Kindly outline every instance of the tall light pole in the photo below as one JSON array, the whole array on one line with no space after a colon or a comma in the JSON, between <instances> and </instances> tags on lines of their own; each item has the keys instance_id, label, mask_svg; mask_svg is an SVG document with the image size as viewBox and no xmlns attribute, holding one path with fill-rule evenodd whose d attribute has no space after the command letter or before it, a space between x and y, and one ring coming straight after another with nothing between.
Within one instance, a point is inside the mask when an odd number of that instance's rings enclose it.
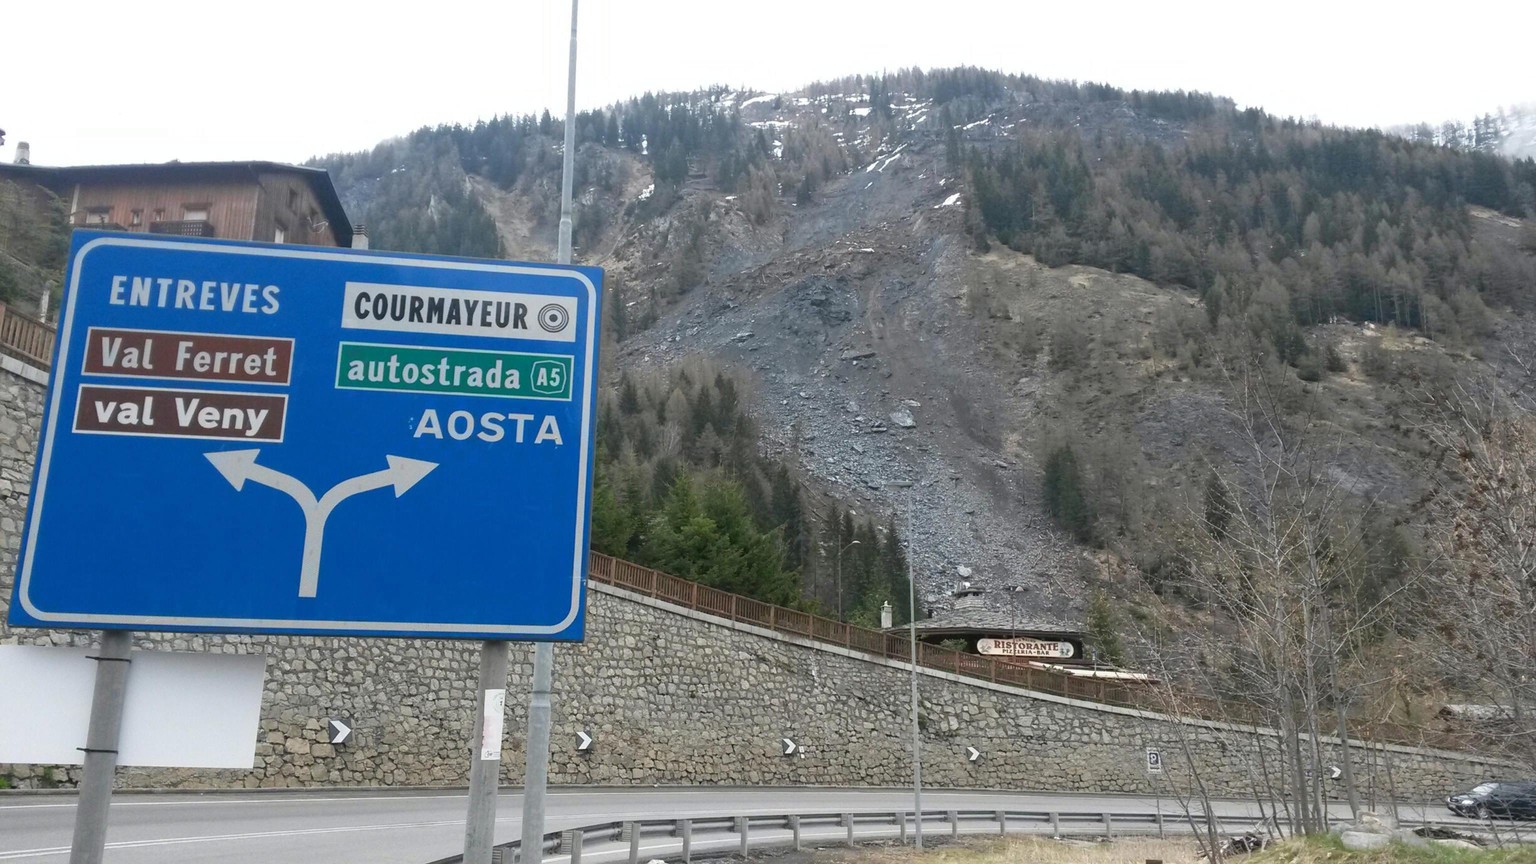
<instances>
[{"instance_id":1,"label":"tall light pole","mask_svg":"<svg viewBox=\"0 0 1536 864\"><path fill-rule=\"evenodd\" d=\"M844 551L853 546L861 545L861 541L856 539L839 548L836 556L835 577L835 583L837 594L838 621L844 621L844 599L841 575L841 558Z\"/></svg>"},{"instance_id":2,"label":"tall light pole","mask_svg":"<svg viewBox=\"0 0 1536 864\"><path fill-rule=\"evenodd\" d=\"M553 644L539 641L535 646L526 761L521 839L522 863L539 864L542 860L542 841L545 824L545 799L550 751L551 697L553 674ZM567 103L565 116L560 219L558 229L557 264L570 264L572 257L572 207L575 148L575 89L576 85L578 1L572 0ZM587 314L597 314L594 309Z\"/></svg>"},{"instance_id":3,"label":"tall light pole","mask_svg":"<svg viewBox=\"0 0 1536 864\"><path fill-rule=\"evenodd\" d=\"M911 667L911 743L913 770L914 808L914 833L915 849L923 849L922 830L922 787L918 684L918 656L915 623L917 619L915 600L913 516L915 483L907 481L893 481L884 485L893 488L905 488L907 492L907 552L909 591L909 639Z\"/></svg>"}]
</instances>

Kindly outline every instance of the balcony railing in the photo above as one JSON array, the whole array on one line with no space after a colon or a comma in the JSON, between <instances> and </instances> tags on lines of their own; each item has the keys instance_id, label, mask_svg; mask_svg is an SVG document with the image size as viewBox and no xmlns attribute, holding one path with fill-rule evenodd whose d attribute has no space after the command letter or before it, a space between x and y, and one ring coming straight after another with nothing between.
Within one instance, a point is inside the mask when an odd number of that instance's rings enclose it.
<instances>
[{"instance_id":1,"label":"balcony railing","mask_svg":"<svg viewBox=\"0 0 1536 864\"><path fill-rule=\"evenodd\" d=\"M0 351L46 371L51 363L55 338L55 329L51 326L5 305L0 303Z\"/></svg>"},{"instance_id":2,"label":"balcony railing","mask_svg":"<svg viewBox=\"0 0 1536 864\"><path fill-rule=\"evenodd\" d=\"M159 221L150 223L149 228L150 233L180 236L203 237L215 237L214 226L208 220L184 220L180 221Z\"/></svg>"}]
</instances>

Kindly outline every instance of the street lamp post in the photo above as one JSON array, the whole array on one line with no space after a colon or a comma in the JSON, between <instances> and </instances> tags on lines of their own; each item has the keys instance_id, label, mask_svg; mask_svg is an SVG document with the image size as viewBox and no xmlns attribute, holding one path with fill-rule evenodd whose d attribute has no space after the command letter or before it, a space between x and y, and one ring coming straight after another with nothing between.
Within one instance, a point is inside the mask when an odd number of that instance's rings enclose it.
<instances>
[{"instance_id":1,"label":"street lamp post","mask_svg":"<svg viewBox=\"0 0 1536 864\"><path fill-rule=\"evenodd\" d=\"M907 550L909 593L909 630L911 697L911 743L913 770L914 808L914 838L915 848L921 850L923 846L922 825L922 787L918 684L918 656L915 624L917 619L915 601L914 556L914 538L912 532L915 484L908 481L893 481L885 485L894 488L905 488L907 492Z\"/></svg>"},{"instance_id":2,"label":"street lamp post","mask_svg":"<svg viewBox=\"0 0 1536 864\"><path fill-rule=\"evenodd\" d=\"M835 584L837 595L837 603L838 621L844 621L844 596L841 575L841 559L843 552L855 545L861 545L861 541L855 539L840 548L837 553L835 560Z\"/></svg>"},{"instance_id":3,"label":"street lamp post","mask_svg":"<svg viewBox=\"0 0 1536 864\"><path fill-rule=\"evenodd\" d=\"M1010 638L1017 638L1016 628L1016 622L1017 604L1016 600L1017 594L1023 590L1023 586L1014 584L1006 586L1005 590L1014 596L1009 599L1010 623Z\"/></svg>"}]
</instances>

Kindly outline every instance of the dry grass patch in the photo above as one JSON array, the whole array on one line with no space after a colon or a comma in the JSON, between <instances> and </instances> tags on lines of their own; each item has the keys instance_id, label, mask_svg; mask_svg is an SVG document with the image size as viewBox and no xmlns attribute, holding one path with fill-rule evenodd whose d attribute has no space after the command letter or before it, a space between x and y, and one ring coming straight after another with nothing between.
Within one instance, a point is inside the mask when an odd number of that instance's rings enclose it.
<instances>
[{"instance_id":1,"label":"dry grass patch","mask_svg":"<svg viewBox=\"0 0 1536 864\"><path fill-rule=\"evenodd\" d=\"M1229 859L1234 864L1352 864L1536 864L1536 845L1511 844L1502 849L1465 850L1436 845L1420 847L1397 843L1375 850L1355 851L1345 850L1336 836L1324 836L1286 842L1256 854Z\"/></svg>"},{"instance_id":2,"label":"dry grass patch","mask_svg":"<svg viewBox=\"0 0 1536 864\"><path fill-rule=\"evenodd\" d=\"M892 846L854 850L826 850L816 854L813 864L967 864L1142 864L1149 860L1160 860L1167 864L1195 864L1200 861L1196 844L1191 840L1166 840L1131 838L1106 842L1016 838L967 841L926 850L919 856L909 847Z\"/></svg>"}]
</instances>

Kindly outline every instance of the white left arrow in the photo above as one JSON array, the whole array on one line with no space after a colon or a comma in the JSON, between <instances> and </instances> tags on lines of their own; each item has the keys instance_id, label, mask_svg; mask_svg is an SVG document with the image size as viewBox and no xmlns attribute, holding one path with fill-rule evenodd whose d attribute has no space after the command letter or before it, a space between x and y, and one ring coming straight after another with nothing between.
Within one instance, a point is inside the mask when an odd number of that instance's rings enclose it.
<instances>
[{"instance_id":1,"label":"white left arrow","mask_svg":"<svg viewBox=\"0 0 1536 864\"><path fill-rule=\"evenodd\" d=\"M435 468L437 463L387 455L388 468L342 481L318 499L307 486L295 478L256 463L259 449L207 452L207 458L236 491L241 491L248 480L287 494L302 508L306 526L301 562L299 597L316 597L325 523L332 510L346 498L368 491L393 486L397 499Z\"/></svg>"},{"instance_id":2,"label":"white left arrow","mask_svg":"<svg viewBox=\"0 0 1536 864\"><path fill-rule=\"evenodd\" d=\"M972 746L967 746L968 754L968 761L973 762L977 761L982 753Z\"/></svg>"},{"instance_id":3,"label":"white left arrow","mask_svg":"<svg viewBox=\"0 0 1536 864\"><path fill-rule=\"evenodd\" d=\"M593 738L584 731L579 729L577 733L580 739L578 746L578 752L583 752L588 750L591 746L593 742Z\"/></svg>"},{"instance_id":4,"label":"white left arrow","mask_svg":"<svg viewBox=\"0 0 1536 864\"><path fill-rule=\"evenodd\" d=\"M795 753L798 748L795 742L788 738L782 738L785 748L782 754L787 756Z\"/></svg>"}]
</instances>

